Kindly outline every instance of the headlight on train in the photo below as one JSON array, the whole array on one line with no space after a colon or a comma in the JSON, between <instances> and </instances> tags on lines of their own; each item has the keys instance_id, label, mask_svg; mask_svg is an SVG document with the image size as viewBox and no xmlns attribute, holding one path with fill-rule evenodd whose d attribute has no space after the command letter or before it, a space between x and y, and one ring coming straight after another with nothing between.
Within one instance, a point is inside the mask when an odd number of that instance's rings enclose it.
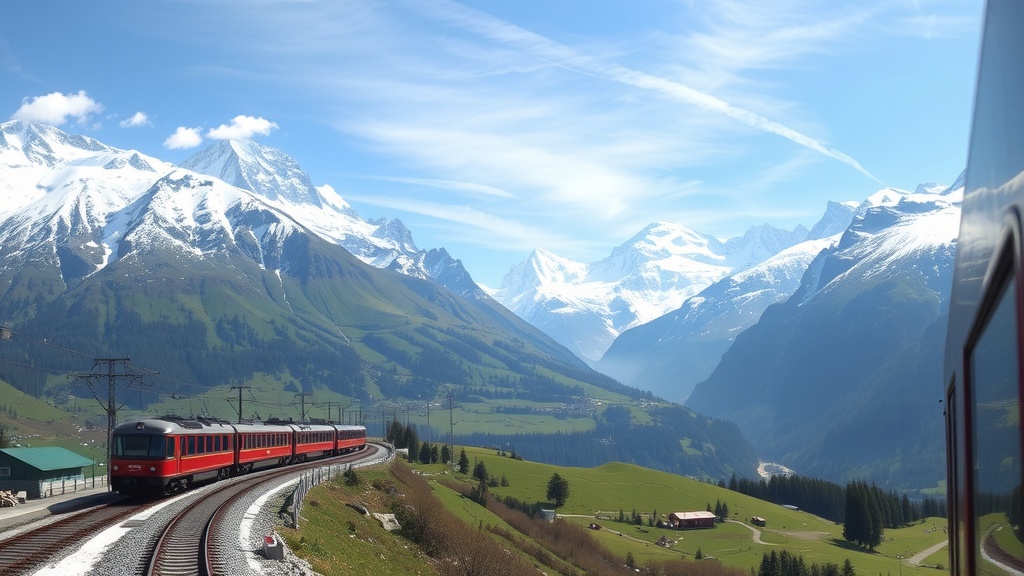
<instances>
[{"instance_id":1,"label":"headlight on train","mask_svg":"<svg viewBox=\"0 0 1024 576\"><path fill-rule=\"evenodd\" d=\"M151 466L150 468L150 472L155 472L156 470L156 468Z\"/></svg>"},{"instance_id":2,"label":"headlight on train","mask_svg":"<svg viewBox=\"0 0 1024 576\"><path fill-rule=\"evenodd\" d=\"M119 469L117 465L113 465L113 467L112 467L114 471L117 471Z\"/></svg>"}]
</instances>

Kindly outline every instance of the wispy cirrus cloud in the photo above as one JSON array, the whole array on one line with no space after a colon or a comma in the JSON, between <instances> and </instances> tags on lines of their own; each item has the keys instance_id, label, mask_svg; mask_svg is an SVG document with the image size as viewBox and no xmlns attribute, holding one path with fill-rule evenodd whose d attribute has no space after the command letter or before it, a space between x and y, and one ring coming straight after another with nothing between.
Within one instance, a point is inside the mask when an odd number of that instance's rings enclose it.
<instances>
[{"instance_id":1,"label":"wispy cirrus cloud","mask_svg":"<svg viewBox=\"0 0 1024 576\"><path fill-rule=\"evenodd\" d=\"M471 206L423 201L404 197L351 195L351 199L359 203L426 216L440 222L450 224L449 233L488 249L506 252L518 252L529 251L538 246L561 246L570 251L588 250L594 247L579 238L554 232L549 227L526 224L517 219L511 219L477 209Z\"/></svg>"},{"instance_id":2,"label":"wispy cirrus cloud","mask_svg":"<svg viewBox=\"0 0 1024 576\"><path fill-rule=\"evenodd\" d=\"M489 196L507 199L516 199L515 195L496 187L478 183L426 178L379 176L366 176L370 179L404 183L413 185L446 190L462 193L476 197Z\"/></svg>"},{"instance_id":3,"label":"wispy cirrus cloud","mask_svg":"<svg viewBox=\"0 0 1024 576\"><path fill-rule=\"evenodd\" d=\"M777 135L846 164L872 179L878 180L852 157L794 129L749 110L731 104L715 96L674 80L654 75L614 63L604 62L540 35L511 24L469 7L446 0L432 0L418 5L430 7L429 14L450 24L473 32L493 41L517 47L540 59L554 63L567 69L657 93L685 104L693 105L703 110L725 116L752 128Z\"/></svg>"}]
</instances>

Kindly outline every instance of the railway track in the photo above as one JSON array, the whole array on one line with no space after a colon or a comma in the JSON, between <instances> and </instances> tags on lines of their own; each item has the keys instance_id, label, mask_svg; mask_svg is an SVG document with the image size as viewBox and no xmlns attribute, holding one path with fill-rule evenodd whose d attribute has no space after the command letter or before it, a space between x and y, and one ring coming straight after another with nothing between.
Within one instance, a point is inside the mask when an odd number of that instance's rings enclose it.
<instances>
[{"instance_id":1,"label":"railway track","mask_svg":"<svg viewBox=\"0 0 1024 576\"><path fill-rule=\"evenodd\" d=\"M374 448L368 445L368 451L281 469L271 470L254 477L243 477L233 482L217 484L223 486L198 498L170 522L156 543L146 572L147 576L217 576L233 573L230 563L223 554L225 550L237 548L237 525L232 526L227 511L250 490L256 489L262 484L308 469L331 464L341 464L365 458ZM236 534L235 542L228 542L224 535Z\"/></svg>"},{"instance_id":2,"label":"railway track","mask_svg":"<svg viewBox=\"0 0 1024 576\"><path fill-rule=\"evenodd\" d=\"M102 505L47 524L39 528L4 539L0 545L0 574L24 574L55 558L67 549L69 543L83 542L110 526L139 512L145 506L135 501Z\"/></svg>"}]
</instances>

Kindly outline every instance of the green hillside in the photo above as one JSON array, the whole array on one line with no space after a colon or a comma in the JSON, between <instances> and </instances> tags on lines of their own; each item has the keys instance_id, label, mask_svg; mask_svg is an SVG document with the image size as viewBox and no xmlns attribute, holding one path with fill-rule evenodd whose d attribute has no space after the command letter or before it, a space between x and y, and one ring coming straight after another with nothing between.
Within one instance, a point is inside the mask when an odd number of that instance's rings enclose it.
<instances>
[{"instance_id":1,"label":"green hillside","mask_svg":"<svg viewBox=\"0 0 1024 576\"><path fill-rule=\"evenodd\" d=\"M620 559L631 555L638 566L670 560L695 561L699 550L706 568L717 562L744 575L758 569L764 554L787 552L804 557L806 564L840 564L849 559L857 574L936 574L937 564L947 565L944 547L911 564L909 558L945 541L945 519L932 518L905 528L885 531L883 543L872 552L849 545L842 540L842 526L814 516L732 492L724 488L672 474L619 463L592 468L566 468L513 459L485 449L466 448L471 470L482 462L489 476L503 481L488 489L493 496L552 506L545 498L547 482L555 472L569 481L570 495L565 505L557 511L561 520L586 528L596 522L602 529L585 531ZM317 539L323 547L329 541L345 541L344 546L356 546L372 523L363 522L357 530L334 534L332 526L363 520L343 503L356 500L373 503L375 489L367 486L347 492L339 487L323 486L310 493L318 502L318 511L309 513L300 530L289 534L290 541ZM462 474L446 474L440 465L416 466L426 475L436 497L467 526L493 534L504 530L529 541L530 537L508 524L492 511L460 495L451 488L461 483L467 490L478 482ZM710 529L679 531L648 526L647 518L655 511L663 521L670 512L701 511L720 502L728 504L729 520ZM401 537L374 531L372 537L386 550L408 550ZM326 574L347 572L333 572L316 558L330 551L299 550ZM643 520L642 526L618 521L620 510L627 518L637 512ZM419 566L412 573L429 573L430 560L421 553ZM765 517L768 526L759 529L749 523L752 516ZM653 544L663 537L675 542L668 548ZM392 568L377 566L379 573L400 573ZM549 574L557 573L550 565L543 569ZM406 552L402 561L415 563ZM370 546L364 541L360 550Z\"/></svg>"},{"instance_id":2,"label":"green hillside","mask_svg":"<svg viewBox=\"0 0 1024 576\"><path fill-rule=\"evenodd\" d=\"M106 419L98 417L90 411L82 411L72 414L54 407L48 403L25 393L0 380L0 426L4 429L6 442L12 447L61 446L98 463L105 461L104 448L106 433ZM98 468L84 471L89 473Z\"/></svg>"},{"instance_id":3,"label":"green hillside","mask_svg":"<svg viewBox=\"0 0 1024 576\"><path fill-rule=\"evenodd\" d=\"M756 454L733 424L666 412L668 405L596 372L551 339L489 298L463 298L436 284L363 264L341 247L294 230L255 247L236 242L203 257L148 245L125 255L70 288L44 291L49 299L11 317L14 336L0 348L0 374L19 389L71 410L97 410L88 403L66 401L93 397L86 378L65 378L67 374L94 372L91 358L129 358L141 380L122 379L118 393L125 403L122 414L198 414L237 419L235 391L244 389L242 417L337 418L337 408L346 407L370 428L402 413L429 434L453 432L467 443L507 443L508 435L529 434L523 443L538 442L533 458L560 464L594 465L613 460L628 460L695 476L716 478L751 474L757 465ZM435 419L429 430L420 412L447 407L450 396L455 428ZM45 261L25 261L20 278L35 270L44 279ZM11 282L1 293L13 298L33 283ZM537 434L585 434L566 441L538 438ZM642 437L647 450L630 459L634 437ZM545 446L572 446L563 454L542 452ZM625 409L626 419L607 417L611 408ZM471 440L474 434L491 434L491 440ZM574 446L605 445L603 452Z\"/></svg>"}]
</instances>

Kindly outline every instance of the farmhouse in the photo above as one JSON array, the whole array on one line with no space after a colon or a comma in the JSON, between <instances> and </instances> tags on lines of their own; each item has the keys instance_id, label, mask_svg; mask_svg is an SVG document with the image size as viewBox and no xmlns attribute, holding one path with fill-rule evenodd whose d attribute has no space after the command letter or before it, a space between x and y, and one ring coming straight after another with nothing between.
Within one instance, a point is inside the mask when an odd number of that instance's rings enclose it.
<instances>
[{"instance_id":1,"label":"farmhouse","mask_svg":"<svg viewBox=\"0 0 1024 576\"><path fill-rule=\"evenodd\" d=\"M751 523L757 526L762 526L760 527L766 526L766 521L763 517L753 516L751 519Z\"/></svg>"},{"instance_id":2,"label":"farmhouse","mask_svg":"<svg viewBox=\"0 0 1024 576\"><path fill-rule=\"evenodd\" d=\"M676 529L707 528L711 528L715 526L715 520L716 516L713 512L701 511L693 512L674 512L669 515L669 526Z\"/></svg>"}]
</instances>

